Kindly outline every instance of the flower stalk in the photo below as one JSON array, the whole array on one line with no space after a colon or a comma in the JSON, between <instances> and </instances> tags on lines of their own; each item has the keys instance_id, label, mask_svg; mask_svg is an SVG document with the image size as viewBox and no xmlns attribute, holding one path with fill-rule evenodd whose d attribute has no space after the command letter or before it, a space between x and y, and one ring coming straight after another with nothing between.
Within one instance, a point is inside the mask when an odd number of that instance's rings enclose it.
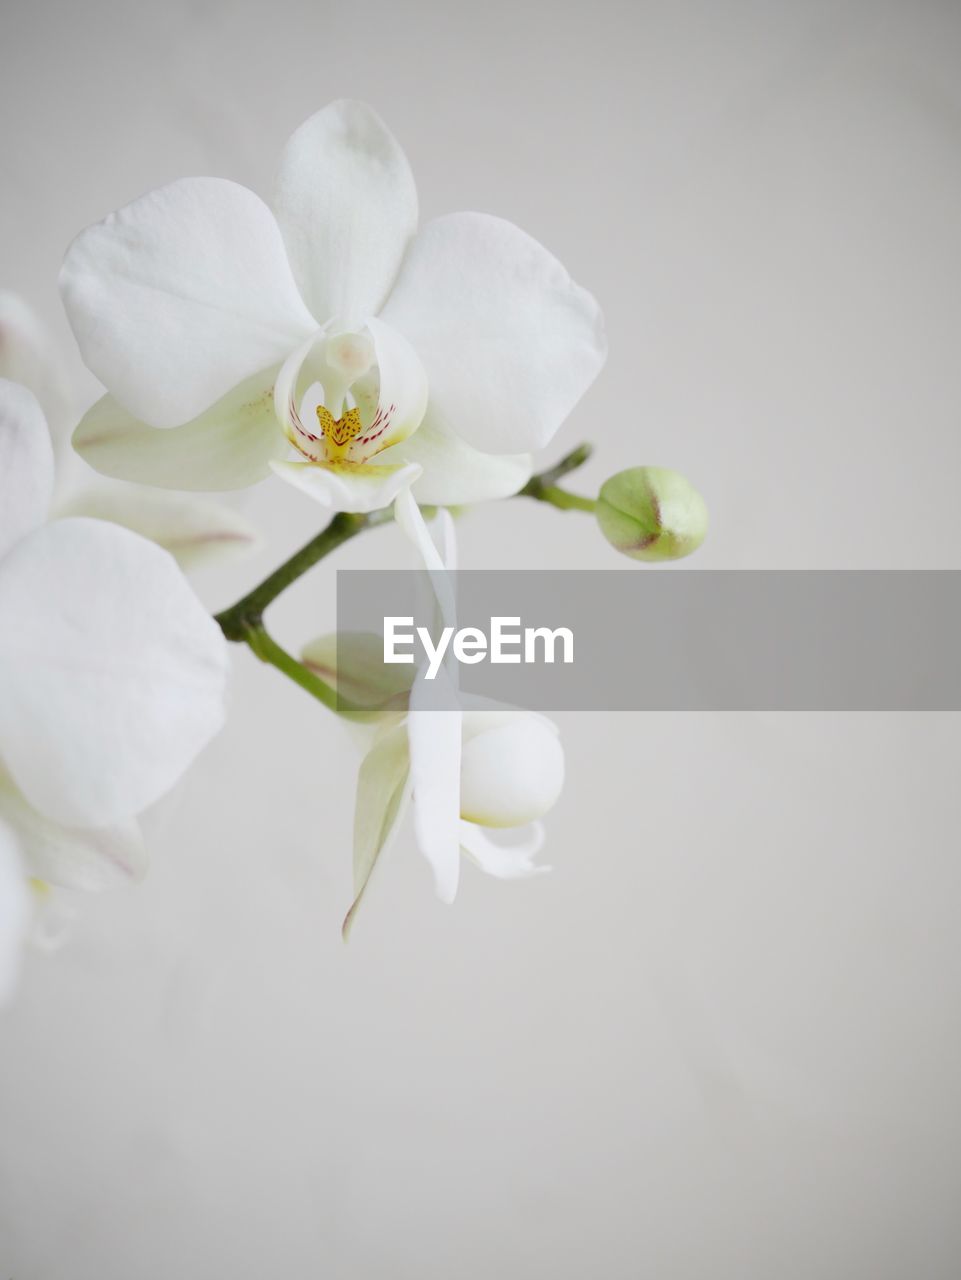
<instances>
[{"instance_id":1,"label":"flower stalk","mask_svg":"<svg viewBox=\"0 0 961 1280\"><path fill-rule=\"evenodd\" d=\"M267 631L261 623L247 627L242 639L260 660L273 666L331 710L336 711L340 709L337 694L334 688L287 652Z\"/></svg>"},{"instance_id":2,"label":"flower stalk","mask_svg":"<svg viewBox=\"0 0 961 1280\"><path fill-rule=\"evenodd\" d=\"M334 687L294 657L275 641L264 624L264 612L285 590L328 555L365 530L391 523L394 518L393 507L385 507L366 514L340 512L316 535L242 598L214 617L227 641L245 644L262 661L274 667L331 710L351 717L363 718L370 715L369 708L353 708ZM526 496L564 510L595 511L596 501L561 488L556 482L588 461L593 447L582 443L552 467L532 477L516 496ZM421 509L428 518L435 512L433 508L425 507Z\"/></svg>"},{"instance_id":3,"label":"flower stalk","mask_svg":"<svg viewBox=\"0 0 961 1280\"><path fill-rule=\"evenodd\" d=\"M550 504L561 510L578 510L593 513L596 507L595 500L569 491L561 487L557 482L587 461L593 452L593 446L585 442L570 452L551 468L533 476L516 496L525 496Z\"/></svg>"},{"instance_id":4,"label":"flower stalk","mask_svg":"<svg viewBox=\"0 0 961 1280\"><path fill-rule=\"evenodd\" d=\"M365 515L339 513L316 535L258 585L229 608L216 615L215 619L227 640L246 643L249 632L262 628L263 613L279 595L322 559L365 529L390 522L393 518L392 509L386 508Z\"/></svg>"}]
</instances>

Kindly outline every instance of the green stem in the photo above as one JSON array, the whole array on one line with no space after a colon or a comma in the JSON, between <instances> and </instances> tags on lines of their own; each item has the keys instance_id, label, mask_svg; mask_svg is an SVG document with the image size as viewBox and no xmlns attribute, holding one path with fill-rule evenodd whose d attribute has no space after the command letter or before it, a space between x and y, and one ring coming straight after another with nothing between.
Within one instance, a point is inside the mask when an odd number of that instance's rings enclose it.
<instances>
[{"instance_id":1,"label":"green stem","mask_svg":"<svg viewBox=\"0 0 961 1280\"><path fill-rule=\"evenodd\" d=\"M273 666L330 709L337 710L337 695L332 686L312 672L279 645L260 623L249 626L242 639L261 661Z\"/></svg>"},{"instance_id":2,"label":"green stem","mask_svg":"<svg viewBox=\"0 0 961 1280\"><path fill-rule=\"evenodd\" d=\"M561 510L577 510L592 512L596 509L596 500L570 492L557 485L557 481L585 463L592 453L592 445L582 444L573 450L552 467L532 477L524 487L519 491L518 496L525 496L550 504Z\"/></svg>"},{"instance_id":3,"label":"green stem","mask_svg":"<svg viewBox=\"0 0 961 1280\"><path fill-rule=\"evenodd\" d=\"M273 638L262 624L249 626L242 640L261 661L275 668L331 710L350 719L363 720L372 718L376 713L345 698L321 677L291 655Z\"/></svg>"},{"instance_id":4,"label":"green stem","mask_svg":"<svg viewBox=\"0 0 961 1280\"><path fill-rule=\"evenodd\" d=\"M365 515L338 513L326 527L273 572L256 587L227 609L216 615L216 619L228 641L245 642L249 631L260 627L265 610L289 586L327 555L364 530L388 523L394 518L392 508L385 508Z\"/></svg>"},{"instance_id":5,"label":"green stem","mask_svg":"<svg viewBox=\"0 0 961 1280\"><path fill-rule=\"evenodd\" d=\"M539 486L535 489L526 488L520 491L524 496L528 496L547 503L561 510L577 510L594 513L596 506L596 501L588 497L573 493L558 486Z\"/></svg>"},{"instance_id":6,"label":"green stem","mask_svg":"<svg viewBox=\"0 0 961 1280\"><path fill-rule=\"evenodd\" d=\"M338 513L323 529L259 584L231 606L214 616L227 640L246 644L260 660L274 667L331 710L354 719L368 719L372 714L370 709L352 704L337 693L335 688L295 658L273 639L262 622L264 613L279 595L322 559L364 530L387 524L393 520L393 509L389 507L366 514ZM517 496L527 496L562 509L595 510L594 500L567 491L557 485L557 481L587 461L592 451L592 446L583 443L552 467L532 477ZM433 508L424 507L424 515L433 514Z\"/></svg>"},{"instance_id":7,"label":"green stem","mask_svg":"<svg viewBox=\"0 0 961 1280\"><path fill-rule=\"evenodd\" d=\"M593 446L588 443L582 443L565 455L552 467L531 478L547 486L554 485L559 480L571 472L585 464L593 454Z\"/></svg>"}]
</instances>

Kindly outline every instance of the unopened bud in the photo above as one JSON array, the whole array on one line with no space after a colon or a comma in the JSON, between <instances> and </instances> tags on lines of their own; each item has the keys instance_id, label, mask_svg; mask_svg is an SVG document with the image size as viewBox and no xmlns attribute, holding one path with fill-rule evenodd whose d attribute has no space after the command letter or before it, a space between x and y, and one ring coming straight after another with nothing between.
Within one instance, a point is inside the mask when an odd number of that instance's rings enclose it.
<instances>
[{"instance_id":1,"label":"unopened bud","mask_svg":"<svg viewBox=\"0 0 961 1280\"><path fill-rule=\"evenodd\" d=\"M465 715L463 724L464 736L461 769L461 817L474 824L497 828L516 827L539 819L553 807L560 795L564 779L564 755L557 729L549 720L537 714L521 712L473 712Z\"/></svg>"},{"instance_id":2,"label":"unopened bud","mask_svg":"<svg viewBox=\"0 0 961 1280\"><path fill-rule=\"evenodd\" d=\"M406 710L414 672L413 666L384 664L383 637L368 632L338 632L318 637L304 648L301 655L304 665L334 687L339 697L349 704L375 711L393 711Z\"/></svg>"},{"instance_id":3,"label":"unopened bud","mask_svg":"<svg viewBox=\"0 0 961 1280\"><path fill-rule=\"evenodd\" d=\"M670 469L658 467L636 467L617 473L603 484L596 504L596 515L602 532L611 545L631 558L651 562L679 559L692 553L700 546L706 536L708 520L707 508L702 497L682 475Z\"/></svg>"}]
</instances>

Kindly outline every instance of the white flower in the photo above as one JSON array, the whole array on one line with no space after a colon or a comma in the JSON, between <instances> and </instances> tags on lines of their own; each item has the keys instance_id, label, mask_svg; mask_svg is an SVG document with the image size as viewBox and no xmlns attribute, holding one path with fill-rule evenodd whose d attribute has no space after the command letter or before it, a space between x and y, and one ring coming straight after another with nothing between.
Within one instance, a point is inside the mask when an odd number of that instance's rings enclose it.
<instances>
[{"instance_id":1,"label":"white flower","mask_svg":"<svg viewBox=\"0 0 961 1280\"><path fill-rule=\"evenodd\" d=\"M361 511L386 505L415 478L414 497L425 503L457 504L516 493L531 473L528 451L546 444L602 367L606 351L598 306L542 246L507 221L472 212L433 219L416 234L417 195L406 157L375 113L363 104L338 101L312 117L288 141L281 158L272 212L253 192L222 178L187 178L148 194L81 234L68 251L61 278L63 299L85 361L111 392L86 415L74 438L80 454L104 474L180 489L242 488L274 471L332 508Z\"/></svg>"},{"instance_id":2,"label":"white flower","mask_svg":"<svg viewBox=\"0 0 961 1280\"><path fill-rule=\"evenodd\" d=\"M90 516L116 523L143 535L171 552L185 570L252 550L259 542L257 533L243 517L223 504L180 494L165 493L133 484L89 482L89 470L71 450L58 453L54 515ZM44 411L55 445L79 417L60 355L43 323L26 301L12 291L0 290L0 378L22 384L34 393Z\"/></svg>"},{"instance_id":3,"label":"white flower","mask_svg":"<svg viewBox=\"0 0 961 1280\"><path fill-rule=\"evenodd\" d=\"M556 726L545 717L511 707L482 704L457 692L445 668L428 686L422 669L414 680L406 718L386 718L360 768L356 801L354 836L354 902L343 926L346 936L377 860L392 840L410 804L417 845L433 869L437 894L447 904L456 898L462 851L488 874L505 879L525 878L549 870L533 862L545 839L540 820L559 799L564 779L564 756ZM399 511L400 520L426 562L445 623L453 617L453 595L447 575L456 565L453 525L448 512L438 513L435 542L410 500L409 505L419 518L413 529ZM325 642L315 642L313 647L330 648Z\"/></svg>"},{"instance_id":4,"label":"white flower","mask_svg":"<svg viewBox=\"0 0 961 1280\"><path fill-rule=\"evenodd\" d=\"M411 709L404 722L384 728L361 764L356 801L354 837L354 903L344 925L348 931L377 860L392 841L410 804L416 843L433 870L437 894L446 904L455 900L462 851L487 873L502 879L526 878L549 870L533 862L545 839L540 819L555 805L564 784L564 758L557 728L543 716L518 710L482 711L424 710L417 703L419 685L415 683Z\"/></svg>"},{"instance_id":5,"label":"white flower","mask_svg":"<svg viewBox=\"0 0 961 1280\"><path fill-rule=\"evenodd\" d=\"M118 875L138 875L146 859L134 816L168 790L222 725L228 660L225 641L167 552L124 528L86 517L45 522L53 484L52 450L44 416L34 396L23 387L0 379L0 816L15 836L30 875L70 887L99 888Z\"/></svg>"}]
</instances>

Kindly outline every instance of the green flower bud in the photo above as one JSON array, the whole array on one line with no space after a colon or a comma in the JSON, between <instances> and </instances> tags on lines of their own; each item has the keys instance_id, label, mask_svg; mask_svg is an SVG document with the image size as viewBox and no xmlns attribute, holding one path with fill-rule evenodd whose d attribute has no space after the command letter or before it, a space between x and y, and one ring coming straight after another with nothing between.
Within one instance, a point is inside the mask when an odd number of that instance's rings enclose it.
<instances>
[{"instance_id":1,"label":"green flower bud","mask_svg":"<svg viewBox=\"0 0 961 1280\"><path fill-rule=\"evenodd\" d=\"M670 469L658 467L636 467L617 473L603 484L596 505L596 515L602 532L611 545L631 558L651 562L679 559L692 553L700 546L706 536L708 520L707 508L702 497L682 475Z\"/></svg>"},{"instance_id":2,"label":"green flower bud","mask_svg":"<svg viewBox=\"0 0 961 1280\"><path fill-rule=\"evenodd\" d=\"M373 633L359 632L329 633L314 640L303 649L301 656L304 664L336 689L338 695L349 702L374 711L405 711L414 676L414 666L385 664L383 657L383 638Z\"/></svg>"}]
</instances>

